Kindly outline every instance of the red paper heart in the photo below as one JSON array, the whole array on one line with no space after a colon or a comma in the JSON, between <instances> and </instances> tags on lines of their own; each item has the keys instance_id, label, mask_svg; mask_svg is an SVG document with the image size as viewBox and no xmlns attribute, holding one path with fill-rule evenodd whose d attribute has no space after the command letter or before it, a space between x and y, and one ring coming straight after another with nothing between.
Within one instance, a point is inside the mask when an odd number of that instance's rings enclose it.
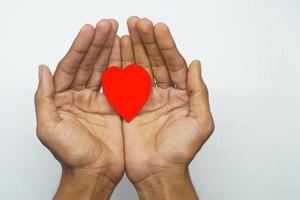
<instances>
[{"instance_id":1,"label":"red paper heart","mask_svg":"<svg viewBox=\"0 0 300 200\"><path fill-rule=\"evenodd\" d=\"M142 108L148 98L150 94L151 88L151 79L149 75L144 68L138 65L132 64L123 69L119 67L110 67L104 72L103 77L102 84L103 88L103 92L111 105L127 122L130 122L138 113Z\"/></svg>"}]
</instances>

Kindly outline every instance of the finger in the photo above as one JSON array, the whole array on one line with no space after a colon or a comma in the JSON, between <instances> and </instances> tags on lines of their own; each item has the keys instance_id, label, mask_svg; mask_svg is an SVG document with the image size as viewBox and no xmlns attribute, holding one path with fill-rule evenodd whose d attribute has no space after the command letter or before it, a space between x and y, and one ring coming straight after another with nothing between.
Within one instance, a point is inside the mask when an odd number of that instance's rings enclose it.
<instances>
[{"instance_id":1,"label":"finger","mask_svg":"<svg viewBox=\"0 0 300 200\"><path fill-rule=\"evenodd\" d=\"M202 78L201 73L201 65L199 61L193 61L190 65L189 69L188 70L188 91L190 99L190 110L189 115L198 119L203 125L209 129L213 129L213 123L212 116L210 110L208 95L208 91L206 86ZM211 131L213 130L209 131L207 132L213 132Z\"/></svg>"},{"instance_id":2,"label":"finger","mask_svg":"<svg viewBox=\"0 0 300 200\"><path fill-rule=\"evenodd\" d=\"M147 55L145 50L141 39L137 30L137 29L136 25L139 20L139 18L135 16L128 18L127 24L131 40L134 54L135 63L144 67L151 77L151 79L153 79L152 70L151 72L150 62Z\"/></svg>"},{"instance_id":3,"label":"finger","mask_svg":"<svg viewBox=\"0 0 300 200\"><path fill-rule=\"evenodd\" d=\"M157 44L164 59L168 67L169 73L172 81L176 88L182 89L186 89L186 84L187 66L186 62L178 50L170 32L168 26L163 23L159 23L155 25L154 29L154 33Z\"/></svg>"},{"instance_id":4,"label":"finger","mask_svg":"<svg viewBox=\"0 0 300 200\"><path fill-rule=\"evenodd\" d=\"M49 130L53 130L53 128L58 118L58 116L56 110L56 106L54 100L54 85L52 76L50 71L48 67L42 64L39 68L39 83L38 88L35 95L35 103L37 122L37 132L40 139L45 138L42 136L45 136Z\"/></svg>"},{"instance_id":5,"label":"finger","mask_svg":"<svg viewBox=\"0 0 300 200\"><path fill-rule=\"evenodd\" d=\"M134 63L134 58L132 46L130 37L127 35L123 35L120 42L121 44L121 56L122 64L122 68L124 68L129 65Z\"/></svg>"},{"instance_id":6,"label":"finger","mask_svg":"<svg viewBox=\"0 0 300 200\"><path fill-rule=\"evenodd\" d=\"M101 87L102 73L106 70L111 52L113 47L116 35L118 28L118 23L116 20L112 19L110 19L110 22L112 27L106 42L102 50L98 56L94 65L92 73L90 77L86 86L89 88L90 87Z\"/></svg>"},{"instance_id":7,"label":"finger","mask_svg":"<svg viewBox=\"0 0 300 200\"><path fill-rule=\"evenodd\" d=\"M69 88L70 85L80 64L86 53L87 52L93 37L94 33L94 28L90 25L88 24L82 27L82 28L75 39L71 47L67 53L64 57L59 63L56 70L54 75L54 79L55 93L61 92Z\"/></svg>"},{"instance_id":8,"label":"finger","mask_svg":"<svg viewBox=\"0 0 300 200\"><path fill-rule=\"evenodd\" d=\"M93 69L94 64L97 58L97 57L103 48L108 37L112 26L109 20L104 19L98 22L95 29L95 33L93 39L87 52L79 66L79 67L76 73L75 77L72 82L71 87L76 88L76 87L81 88L86 85L87 82L90 76Z\"/></svg>"},{"instance_id":9,"label":"finger","mask_svg":"<svg viewBox=\"0 0 300 200\"><path fill-rule=\"evenodd\" d=\"M117 36L116 35L115 40L112 50L109 60L108 64L108 68L110 66L121 67L121 61L120 44L120 38L121 37Z\"/></svg>"},{"instance_id":10,"label":"finger","mask_svg":"<svg viewBox=\"0 0 300 200\"><path fill-rule=\"evenodd\" d=\"M137 29L145 48L151 64L151 68L158 87L165 88L172 87L172 84L171 79L169 75L167 67L160 52L155 40L154 33L153 24L150 20L146 19L142 19L137 22Z\"/></svg>"}]
</instances>

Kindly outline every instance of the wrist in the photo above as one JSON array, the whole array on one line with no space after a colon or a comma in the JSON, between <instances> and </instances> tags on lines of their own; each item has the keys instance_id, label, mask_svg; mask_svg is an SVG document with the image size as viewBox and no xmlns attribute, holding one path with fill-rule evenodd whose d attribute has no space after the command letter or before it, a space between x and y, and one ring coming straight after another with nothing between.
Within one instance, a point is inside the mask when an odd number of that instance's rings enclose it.
<instances>
[{"instance_id":1,"label":"wrist","mask_svg":"<svg viewBox=\"0 0 300 200\"><path fill-rule=\"evenodd\" d=\"M187 168L176 168L174 169L169 169L163 172L151 175L138 182L134 183L134 185L138 193L140 199L144 200L145 199L158 199L156 200L162 199L166 200L170 199L175 200L177 199L196 200L198 199L197 194L194 188L190 178L189 172Z\"/></svg>"},{"instance_id":2,"label":"wrist","mask_svg":"<svg viewBox=\"0 0 300 200\"><path fill-rule=\"evenodd\" d=\"M90 199L88 200L100 199L102 200L109 199L113 191L116 186L111 180L99 173L92 170L80 169L62 169L62 175L59 187L57 192L53 200L76 199L85 199L83 200Z\"/></svg>"}]
</instances>

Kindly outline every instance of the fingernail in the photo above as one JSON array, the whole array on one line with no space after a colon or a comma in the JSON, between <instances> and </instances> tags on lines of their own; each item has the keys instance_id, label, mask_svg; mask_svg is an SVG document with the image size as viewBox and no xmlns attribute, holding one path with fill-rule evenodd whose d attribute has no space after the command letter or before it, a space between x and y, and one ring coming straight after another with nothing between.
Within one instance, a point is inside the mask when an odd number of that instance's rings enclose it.
<instances>
[{"instance_id":1,"label":"fingernail","mask_svg":"<svg viewBox=\"0 0 300 200\"><path fill-rule=\"evenodd\" d=\"M38 72L39 70L39 81L41 79L42 75L42 66L40 64L39 68Z\"/></svg>"}]
</instances>

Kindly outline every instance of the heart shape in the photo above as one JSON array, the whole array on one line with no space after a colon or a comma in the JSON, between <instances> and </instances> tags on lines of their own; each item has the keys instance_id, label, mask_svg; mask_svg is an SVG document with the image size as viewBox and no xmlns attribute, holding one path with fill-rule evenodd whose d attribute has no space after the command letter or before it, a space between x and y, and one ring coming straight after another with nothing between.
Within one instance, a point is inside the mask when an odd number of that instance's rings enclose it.
<instances>
[{"instance_id":1,"label":"heart shape","mask_svg":"<svg viewBox=\"0 0 300 200\"><path fill-rule=\"evenodd\" d=\"M152 81L149 75L144 68L136 64L132 64L123 69L119 67L112 66L107 68L107 69L103 74L102 84L103 88L103 92L111 105L127 122L130 122L138 113L140 111L147 100L150 94Z\"/></svg>"}]
</instances>

